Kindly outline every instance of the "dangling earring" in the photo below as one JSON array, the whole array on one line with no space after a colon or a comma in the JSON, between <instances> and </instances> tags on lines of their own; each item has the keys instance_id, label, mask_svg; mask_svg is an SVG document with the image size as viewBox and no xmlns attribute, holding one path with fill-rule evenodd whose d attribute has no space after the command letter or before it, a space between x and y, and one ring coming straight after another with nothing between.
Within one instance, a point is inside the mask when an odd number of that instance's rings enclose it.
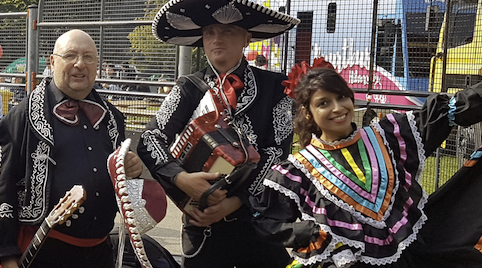
<instances>
[{"instance_id":1,"label":"dangling earring","mask_svg":"<svg viewBox=\"0 0 482 268\"><path fill-rule=\"evenodd\" d=\"M303 107L303 108L305 111L305 117L309 122L311 119L311 115L310 111Z\"/></svg>"}]
</instances>

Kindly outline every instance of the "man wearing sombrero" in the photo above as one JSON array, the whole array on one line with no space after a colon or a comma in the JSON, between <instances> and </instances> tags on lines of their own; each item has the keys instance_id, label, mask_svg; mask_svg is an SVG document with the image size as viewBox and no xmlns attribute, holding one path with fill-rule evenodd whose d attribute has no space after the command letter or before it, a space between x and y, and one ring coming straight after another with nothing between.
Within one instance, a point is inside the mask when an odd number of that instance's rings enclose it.
<instances>
[{"instance_id":1,"label":"man wearing sombrero","mask_svg":"<svg viewBox=\"0 0 482 268\"><path fill-rule=\"evenodd\" d=\"M289 256L284 248L261 241L251 226L251 213L247 203L249 196L259 195L264 189L262 182L264 175L272 165L287 157L290 151L292 132L291 99L283 93L284 88L280 82L286 79L285 75L259 69L248 65L243 53L244 48L251 42L275 37L293 28L300 20L246 0L172 0L161 8L153 22L153 34L163 42L177 45L203 47L208 59L209 67L190 76L199 78L210 87L224 88L218 92L224 100L226 111L232 116L235 123L249 139L249 143L259 152L261 159L242 186L234 193L216 189L208 198L209 207L202 211L197 209L190 213L191 217L184 215L183 220L184 224L182 238L184 255L182 267L285 267L290 261ZM156 179L160 181L168 194L174 201L186 195L198 200L211 185L206 181L215 179L220 175L216 173L197 172L189 173L171 155L169 147L189 122L205 93L197 87L188 79L181 77L171 91L154 118L147 126L138 147L139 155Z\"/></svg>"}]
</instances>

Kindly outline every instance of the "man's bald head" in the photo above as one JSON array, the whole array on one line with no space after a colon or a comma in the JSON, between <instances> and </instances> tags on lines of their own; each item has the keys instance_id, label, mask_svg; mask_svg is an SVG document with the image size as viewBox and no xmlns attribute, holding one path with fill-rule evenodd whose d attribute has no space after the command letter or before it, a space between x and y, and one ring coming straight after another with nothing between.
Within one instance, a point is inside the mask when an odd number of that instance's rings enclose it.
<instances>
[{"instance_id":1,"label":"man's bald head","mask_svg":"<svg viewBox=\"0 0 482 268\"><path fill-rule=\"evenodd\" d=\"M89 34L81 30L75 29L62 34L56 41L53 53L51 56L51 62L55 84L60 90L73 99L84 99L91 91L94 85L97 71L97 62L88 64L84 60L84 56L97 57L97 49L94 41ZM75 62L69 62L67 55L71 57L77 56Z\"/></svg>"}]
</instances>

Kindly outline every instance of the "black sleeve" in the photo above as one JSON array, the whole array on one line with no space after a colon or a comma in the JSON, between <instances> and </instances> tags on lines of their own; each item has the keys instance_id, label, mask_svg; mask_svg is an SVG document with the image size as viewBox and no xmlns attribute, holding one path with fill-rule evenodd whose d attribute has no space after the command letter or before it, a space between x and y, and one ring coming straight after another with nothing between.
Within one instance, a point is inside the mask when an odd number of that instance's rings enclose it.
<instances>
[{"instance_id":1,"label":"black sleeve","mask_svg":"<svg viewBox=\"0 0 482 268\"><path fill-rule=\"evenodd\" d=\"M175 139L177 134L181 133L189 121L192 114L203 95L201 91L194 87L184 78L180 78L164 101L153 119L147 124L146 129L142 134L138 144L137 153L151 173L154 178L159 181L171 198L179 201L185 197L185 193L172 183L172 179L179 173L184 170L174 158L170 152L169 147Z\"/></svg>"},{"instance_id":2,"label":"black sleeve","mask_svg":"<svg viewBox=\"0 0 482 268\"><path fill-rule=\"evenodd\" d=\"M444 94L435 94L429 97L421 110L414 113L416 117L417 125L421 135L422 141L425 146L425 156L430 155L448 136L453 126L449 117L453 117L453 123L462 126L468 126L480 122L482 119L482 82L467 89L457 92L454 97Z\"/></svg>"}]
</instances>

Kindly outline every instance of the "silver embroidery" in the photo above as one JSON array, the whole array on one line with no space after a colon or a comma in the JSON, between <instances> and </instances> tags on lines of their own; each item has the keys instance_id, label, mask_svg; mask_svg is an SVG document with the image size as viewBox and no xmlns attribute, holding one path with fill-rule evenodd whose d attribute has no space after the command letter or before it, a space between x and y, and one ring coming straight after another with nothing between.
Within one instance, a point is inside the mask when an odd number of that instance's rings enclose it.
<instances>
[{"instance_id":1,"label":"silver embroidery","mask_svg":"<svg viewBox=\"0 0 482 268\"><path fill-rule=\"evenodd\" d=\"M258 146L257 141L258 136L255 132L252 125L251 121L247 115L242 116L244 117L240 116L235 117L235 123L236 125L240 130L248 139L251 145L257 150L258 150Z\"/></svg>"},{"instance_id":2,"label":"silver embroidery","mask_svg":"<svg viewBox=\"0 0 482 268\"><path fill-rule=\"evenodd\" d=\"M249 31L257 32L272 33L278 33L283 32L288 29L293 25L289 24L261 24L259 25L258 25L249 29Z\"/></svg>"},{"instance_id":3,"label":"silver embroidery","mask_svg":"<svg viewBox=\"0 0 482 268\"><path fill-rule=\"evenodd\" d=\"M0 218L13 218L13 206L9 204L5 203L2 203L0 206Z\"/></svg>"},{"instance_id":4,"label":"silver embroidery","mask_svg":"<svg viewBox=\"0 0 482 268\"><path fill-rule=\"evenodd\" d=\"M155 164L164 164L168 162L169 160L168 156L165 151L163 147L161 145L156 139L156 135L160 136L166 140L168 140L166 136L163 137L160 130L158 129L154 129L156 130L148 130L144 132L141 136L143 140L143 144L146 146L146 150L150 153L151 157L156 160Z\"/></svg>"},{"instance_id":5,"label":"silver embroidery","mask_svg":"<svg viewBox=\"0 0 482 268\"><path fill-rule=\"evenodd\" d=\"M45 204L46 200L44 199L45 195L45 190L48 171L48 158L41 156L46 155L50 155L51 148L44 141L39 141L36 150L32 153L31 157L33 161L32 174L30 178L31 183L30 188L31 196L29 205L24 206L20 206L19 217L20 219L24 219L24 221L35 221L45 213L46 206Z\"/></svg>"},{"instance_id":6,"label":"silver embroidery","mask_svg":"<svg viewBox=\"0 0 482 268\"><path fill-rule=\"evenodd\" d=\"M50 83L51 78L45 78L32 92L29 99L29 109L28 118L32 126L39 135L41 135L45 140L49 141L52 145L54 144L53 133L53 128L47 120L44 113L43 109L45 104L45 87L47 83Z\"/></svg>"},{"instance_id":7,"label":"silver embroidery","mask_svg":"<svg viewBox=\"0 0 482 268\"><path fill-rule=\"evenodd\" d=\"M258 93L258 90L254 74L250 66L247 66L247 68L245 68L244 77L244 81L245 87L238 99L236 110L235 114L237 115L241 113L255 100Z\"/></svg>"},{"instance_id":8,"label":"silver embroidery","mask_svg":"<svg viewBox=\"0 0 482 268\"><path fill-rule=\"evenodd\" d=\"M189 17L177 14L170 12L166 12L166 19L169 24L175 29L180 30L189 30L200 29L201 27L192 21Z\"/></svg>"},{"instance_id":9,"label":"silver embroidery","mask_svg":"<svg viewBox=\"0 0 482 268\"><path fill-rule=\"evenodd\" d=\"M273 147L269 147L265 149L263 149L263 151L267 156L268 154L268 158L267 160L258 174L256 178L250 186L248 190L251 194L251 195L256 196L263 192L264 190L263 180L269 171L271 167L275 164L279 164L281 161L280 157L283 155L283 150L280 148Z\"/></svg>"},{"instance_id":10,"label":"silver embroidery","mask_svg":"<svg viewBox=\"0 0 482 268\"><path fill-rule=\"evenodd\" d=\"M212 17L222 24L228 24L239 21L243 19L242 13L237 9L233 3L229 3L215 11L212 15Z\"/></svg>"},{"instance_id":11,"label":"silver embroidery","mask_svg":"<svg viewBox=\"0 0 482 268\"><path fill-rule=\"evenodd\" d=\"M170 36L164 36L164 39L167 41L160 41L173 44L176 44L188 46L192 45L198 41L202 38L202 35L198 35L200 36L193 36L183 37L177 36L170 38L168 37Z\"/></svg>"},{"instance_id":12,"label":"silver embroidery","mask_svg":"<svg viewBox=\"0 0 482 268\"><path fill-rule=\"evenodd\" d=\"M126 181L126 190L129 197L130 197L131 205L133 213L131 212L134 217L135 224L139 231L139 233L143 234L155 227L157 223L151 216L146 208L146 204L147 202L142 196L144 185L144 179L130 179Z\"/></svg>"},{"instance_id":13,"label":"silver embroidery","mask_svg":"<svg viewBox=\"0 0 482 268\"><path fill-rule=\"evenodd\" d=\"M181 99L180 88L177 84L172 89L170 93L165 99L162 104L160 108L156 113L156 118L159 130L164 130L165 126L169 120L173 113L177 108Z\"/></svg>"},{"instance_id":14,"label":"silver embroidery","mask_svg":"<svg viewBox=\"0 0 482 268\"><path fill-rule=\"evenodd\" d=\"M120 133L119 134L117 123L115 119L114 115L111 109L109 109L109 106L103 100L105 107L108 107L109 120L108 121L107 128L108 134L112 143L113 149L114 150L116 150Z\"/></svg>"},{"instance_id":15,"label":"silver embroidery","mask_svg":"<svg viewBox=\"0 0 482 268\"><path fill-rule=\"evenodd\" d=\"M274 107L273 112L273 122L275 137L275 141L277 145L280 145L282 142L284 140L290 136L293 130L292 117L292 107L293 99L287 96L286 96Z\"/></svg>"}]
</instances>

